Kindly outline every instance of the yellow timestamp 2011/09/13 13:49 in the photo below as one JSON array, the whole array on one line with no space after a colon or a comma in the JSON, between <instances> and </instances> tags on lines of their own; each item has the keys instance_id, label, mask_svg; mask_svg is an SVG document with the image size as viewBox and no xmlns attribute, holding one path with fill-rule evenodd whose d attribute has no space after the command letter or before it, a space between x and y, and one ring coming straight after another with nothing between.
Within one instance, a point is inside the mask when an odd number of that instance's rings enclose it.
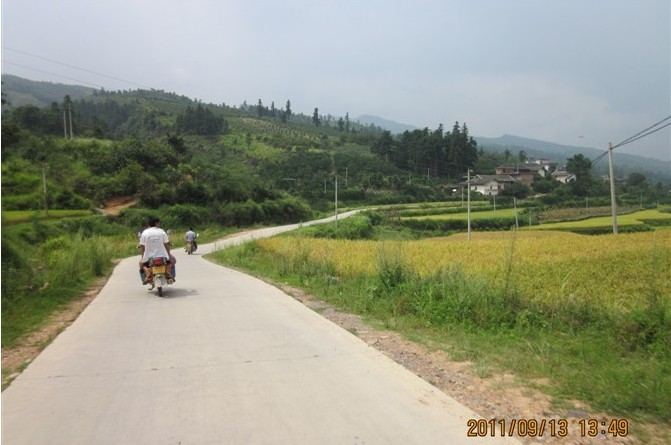
<instances>
[{"instance_id":1,"label":"yellow timestamp 2011/09/13 13:49","mask_svg":"<svg viewBox=\"0 0 671 445\"><path fill-rule=\"evenodd\" d=\"M600 420L589 418L577 420L578 428L575 428L575 423L571 424L568 419L560 418L543 419L525 418L518 419L469 419L467 423L467 437L483 437L487 436L494 437L498 436L541 437L545 436L554 437L566 437L572 434L578 434L582 437L595 437L599 435L618 437L626 437L629 433L629 422L625 419L616 419Z\"/></svg>"}]
</instances>

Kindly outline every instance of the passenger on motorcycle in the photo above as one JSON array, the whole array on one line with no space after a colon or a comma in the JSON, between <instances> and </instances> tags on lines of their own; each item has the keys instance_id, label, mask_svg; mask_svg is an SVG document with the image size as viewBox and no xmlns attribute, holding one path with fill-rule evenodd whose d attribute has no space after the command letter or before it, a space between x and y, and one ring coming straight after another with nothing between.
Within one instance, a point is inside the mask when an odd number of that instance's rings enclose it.
<instances>
[{"instance_id":1,"label":"passenger on motorcycle","mask_svg":"<svg viewBox=\"0 0 671 445\"><path fill-rule=\"evenodd\" d=\"M160 218L153 216L149 220L149 227L144 230L140 237L140 245L142 256L140 263L140 273L143 284L147 284L152 278L148 267L150 258L157 257L167 258L170 264L168 283L170 284L174 281L176 274L175 266L176 260L170 253L170 243L168 235L164 230L160 228Z\"/></svg>"}]
</instances>

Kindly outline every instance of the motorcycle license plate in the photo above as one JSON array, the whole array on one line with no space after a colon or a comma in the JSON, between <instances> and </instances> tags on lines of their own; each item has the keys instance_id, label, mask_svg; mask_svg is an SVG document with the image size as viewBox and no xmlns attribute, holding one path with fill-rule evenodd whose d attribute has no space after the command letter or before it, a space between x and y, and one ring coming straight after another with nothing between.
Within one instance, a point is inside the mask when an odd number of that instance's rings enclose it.
<instances>
[{"instance_id":1,"label":"motorcycle license plate","mask_svg":"<svg viewBox=\"0 0 671 445\"><path fill-rule=\"evenodd\" d=\"M153 274L164 274L166 271L166 267L164 266L153 266L152 269Z\"/></svg>"}]
</instances>

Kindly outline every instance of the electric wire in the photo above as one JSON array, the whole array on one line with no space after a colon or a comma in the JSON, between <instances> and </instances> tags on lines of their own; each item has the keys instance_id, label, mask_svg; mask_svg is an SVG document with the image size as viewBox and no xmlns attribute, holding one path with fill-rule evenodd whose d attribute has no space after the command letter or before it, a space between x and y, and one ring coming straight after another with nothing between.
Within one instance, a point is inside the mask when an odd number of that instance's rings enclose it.
<instances>
[{"instance_id":1,"label":"electric wire","mask_svg":"<svg viewBox=\"0 0 671 445\"><path fill-rule=\"evenodd\" d=\"M635 134L617 144L613 145L608 149L612 150L616 148L621 147L648 136L667 127L671 126L671 122L661 125L665 122L671 119L671 114L658 122ZM600 155L592 161L592 164L595 164L607 155L609 151L606 151Z\"/></svg>"},{"instance_id":2,"label":"electric wire","mask_svg":"<svg viewBox=\"0 0 671 445\"><path fill-rule=\"evenodd\" d=\"M55 76L65 79L77 82L83 84L98 88L102 88L101 85L94 84L84 81L70 77L61 75L53 72L47 71L40 69L17 63L6 60L2 62L4 63L17 66L23 68Z\"/></svg>"},{"instance_id":3,"label":"electric wire","mask_svg":"<svg viewBox=\"0 0 671 445\"><path fill-rule=\"evenodd\" d=\"M619 147L633 142L640 139L652 134L665 128L671 126L671 122L670 122L666 124L658 128L657 128L639 136L629 140L625 143L623 143L619 144L612 148L614 148Z\"/></svg>"},{"instance_id":4,"label":"electric wire","mask_svg":"<svg viewBox=\"0 0 671 445\"><path fill-rule=\"evenodd\" d=\"M143 88L148 89L152 88L135 82L101 73L84 68L69 64L61 62L41 56L29 53L24 51L9 47L3 45L3 49L11 51L56 64L68 67L74 69L82 71L114 80L134 85Z\"/></svg>"},{"instance_id":5,"label":"electric wire","mask_svg":"<svg viewBox=\"0 0 671 445\"><path fill-rule=\"evenodd\" d=\"M648 135L644 135L640 137L636 137L643 133L661 124L666 121L671 119L671 114L669 116L634 135L615 145L611 147L613 149L625 145L641 138ZM655 130L647 134L651 134L659 130ZM661 128L660 129L668 126L668 124Z\"/></svg>"}]
</instances>

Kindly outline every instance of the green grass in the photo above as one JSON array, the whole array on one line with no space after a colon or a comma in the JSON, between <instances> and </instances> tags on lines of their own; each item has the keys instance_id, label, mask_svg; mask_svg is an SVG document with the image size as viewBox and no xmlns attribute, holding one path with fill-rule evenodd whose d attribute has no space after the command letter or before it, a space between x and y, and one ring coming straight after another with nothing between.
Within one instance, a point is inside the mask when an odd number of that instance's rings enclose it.
<instances>
[{"instance_id":1,"label":"green grass","mask_svg":"<svg viewBox=\"0 0 671 445\"><path fill-rule=\"evenodd\" d=\"M264 160L271 160L276 158L280 150L265 143L252 138L249 145L248 143L247 145L246 136L237 134L239 135L227 135L222 137L221 141L224 145L242 153L255 159Z\"/></svg>"},{"instance_id":2,"label":"green grass","mask_svg":"<svg viewBox=\"0 0 671 445\"><path fill-rule=\"evenodd\" d=\"M34 219L45 220L55 220L65 218L72 218L92 215L94 212L91 210L49 210L47 215L44 210L28 210L24 211L2 211L2 218L4 224L16 224L27 223Z\"/></svg>"},{"instance_id":3,"label":"green grass","mask_svg":"<svg viewBox=\"0 0 671 445\"><path fill-rule=\"evenodd\" d=\"M671 226L671 214L655 209L644 210L624 215L619 215L617 219L618 225L623 227L630 226L641 226L647 223L652 223L662 225ZM528 230L561 230L582 229L612 227L612 216L589 218L583 220L552 223L535 226L531 226Z\"/></svg>"},{"instance_id":4,"label":"green grass","mask_svg":"<svg viewBox=\"0 0 671 445\"><path fill-rule=\"evenodd\" d=\"M486 219L515 217L516 212L519 216L521 222L521 210L516 210L513 208L508 208L504 209L487 211L475 211L470 213L471 219L477 219L482 220ZM440 220L466 220L468 217L468 212L464 212L460 213L453 213L434 215L404 217L401 219L408 219L417 220L421 219Z\"/></svg>"},{"instance_id":5,"label":"green grass","mask_svg":"<svg viewBox=\"0 0 671 445\"><path fill-rule=\"evenodd\" d=\"M17 224L2 228L2 341L3 347L11 347L18 339L41 326L53 312L65 306L98 278L107 275L113 267L113 259L137 254L135 235L123 228L111 226L102 216L89 216L84 218L71 218L54 221L34 220L30 223ZM108 233L103 236L95 233Z\"/></svg>"}]
</instances>

